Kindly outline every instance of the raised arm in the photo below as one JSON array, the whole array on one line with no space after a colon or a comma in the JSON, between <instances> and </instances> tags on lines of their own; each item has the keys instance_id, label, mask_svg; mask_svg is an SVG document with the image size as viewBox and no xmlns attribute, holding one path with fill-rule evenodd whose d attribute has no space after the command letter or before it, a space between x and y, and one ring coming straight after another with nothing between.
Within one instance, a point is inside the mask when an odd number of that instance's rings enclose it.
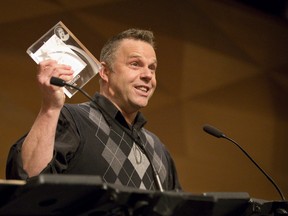
<instances>
[{"instance_id":1,"label":"raised arm","mask_svg":"<svg viewBox=\"0 0 288 216\"><path fill-rule=\"evenodd\" d=\"M66 81L71 80L73 76L73 72L70 66L57 64L57 62L52 60L48 60L40 63L38 68L37 81L42 94L42 102L40 110L37 117L34 122L32 126L30 131L24 141L22 147L21 156L22 158L23 168L27 173L29 177L35 176L39 174L47 165L51 160L53 156L54 143L57 124L60 113L65 101L65 96L63 92L63 88L58 87L50 85L50 78L53 76L58 77Z\"/></svg>"}]
</instances>

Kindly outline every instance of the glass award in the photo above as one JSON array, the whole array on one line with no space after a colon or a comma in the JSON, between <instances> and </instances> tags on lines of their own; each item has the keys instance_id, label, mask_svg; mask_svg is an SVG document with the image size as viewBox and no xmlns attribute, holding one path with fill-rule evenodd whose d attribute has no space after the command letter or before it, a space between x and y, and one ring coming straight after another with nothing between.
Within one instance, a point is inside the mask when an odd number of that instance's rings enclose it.
<instances>
[{"instance_id":1,"label":"glass award","mask_svg":"<svg viewBox=\"0 0 288 216\"><path fill-rule=\"evenodd\" d=\"M71 85L81 88L91 79L99 72L100 67L100 63L89 51L74 35L64 24L60 21L52 28L38 40L27 49L27 53L38 65L41 61L50 59L55 60L60 64L65 64L71 66L74 72L73 79L67 83ZM70 98L78 91L72 87L64 86L64 93Z\"/></svg>"}]
</instances>

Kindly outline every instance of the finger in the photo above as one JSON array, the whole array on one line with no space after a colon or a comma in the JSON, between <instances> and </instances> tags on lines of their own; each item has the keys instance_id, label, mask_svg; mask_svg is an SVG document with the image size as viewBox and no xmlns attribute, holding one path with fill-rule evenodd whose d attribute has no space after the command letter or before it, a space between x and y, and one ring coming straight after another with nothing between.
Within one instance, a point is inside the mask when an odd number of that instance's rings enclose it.
<instances>
[{"instance_id":1,"label":"finger","mask_svg":"<svg viewBox=\"0 0 288 216\"><path fill-rule=\"evenodd\" d=\"M48 92L52 90L53 92L62 91L61 87L58 87L50 84L51 77L57 77L62 79L66 82L72 80L73 78L73 73L74 73L69 65L59 64L54 60L45 60L39 64L39 71L37 75L38 82L40 86L44 92Z\"/></svg>"},{"instance_id":2,"label":"finger","mask_svg":"<svg viewBox=\"0 0 288 216\"><path fill-rule=\"evenodd\" d=\"M58 77L66 81L71 81L72 80L74 76L74 72L73 71L66 73L64 73L59 74L59 76Z\"/></svg>"},{"instance_id":3,"label":"finger","mask_svg":"<svg viewBox=\"0 0 288 216\"><path fill-rule=\"evenodd\" d=\"M57 67L59 68L54 68L54 69L50 75L50 79L53 75L53 77L57 77L62 79L66 81L68 81L72 79L74 74L74 72L71 68L63 67Z\"/></svg>"},{"instance_id":4,"label":"finger","mask_svg":"<svg viewBox=\"0 0 288 216\"><path fill-rule=\"evenodd\" d=\"M51 60L46 60L39 63L38 67L38 71L41 72L47 70L47 69L52 67L57 64L57 61L53 60L49 59Z\"/></svg>"},{"instance_id":5,"label":"finger","mask_svg":"<svg viewBox=\"0 0 288 216\"><path fill-rule=\"evenodd\" d=\"M61 65L53 63L51 64L44 64L40 66L41 68L38 74L38 78L41 84L50 81L51 77L57 77L61 78L62 76L67 77L65 76L69 77L64 79L71 79L70 76L73 76L73 72L70 66L66 65Z\"/></svg>"},{"instance_id":6,"label":"finger","mask_svg":"<svg viewBox=\"0 0 288 216\"><path fill-rule=\"evenodd\" d=\"M58 64L57 61L53 60L46 60L39 63L38 73L41 74L43 73L49 76L52 73L56 70L60 69L63 70L71 70L71 66L62 64Z\"/></svg>"}]
</instances>

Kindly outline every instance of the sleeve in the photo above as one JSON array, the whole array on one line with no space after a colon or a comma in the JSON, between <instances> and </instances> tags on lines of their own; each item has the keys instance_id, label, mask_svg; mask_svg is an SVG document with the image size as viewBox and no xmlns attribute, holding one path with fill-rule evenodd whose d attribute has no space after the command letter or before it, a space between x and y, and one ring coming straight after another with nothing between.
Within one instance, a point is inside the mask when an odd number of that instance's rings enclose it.
<instances>
[{"instance_id":1,"label":"sleeve","mask_svg":"<svg viewBox=\"0 0 288 216\"><path fill-rule=\"evenodd\" d=\"M170 154L166 148L165 151L165 152L167 156L170 166L168 167L170 168L169 171L169 179L171 180L171 184L169 185L169 189L175 191L182 191L182 188L179 181L176 167L174 162Z\"/></svg>"},{"instance_id":2,"label":"sleeve","mask_svg":"<svg viewBox=\"0 0 288 216\"><path fill-rule=\"evenodd\" d=\"M24 140L27 134L21 138L11 147L9 152L8 154L6 166L6 178L9 179L27 179L28 177L27 173L23 170L22 166L21 153L21 147Z\"/></svg>"},{"instance_id":3,"label":"sleeve","mask_svg":"<svg viewBox=\"0 0 288 216\"><path fill-rule=\"evenodd\" d=\"M58 122L55 140L53 157L49 164L43 170L41 173L64 173L67 169L71 160L75 155L79 147L80 143L80 135L72 115L66 107L63 107ZM27 134L21 138L11 147L7 157L6 170L6 179L21 179L25 180L28 179L28 176L24 169L23 170L21 155L21 148Z\"/></svg>"}]
</instances>

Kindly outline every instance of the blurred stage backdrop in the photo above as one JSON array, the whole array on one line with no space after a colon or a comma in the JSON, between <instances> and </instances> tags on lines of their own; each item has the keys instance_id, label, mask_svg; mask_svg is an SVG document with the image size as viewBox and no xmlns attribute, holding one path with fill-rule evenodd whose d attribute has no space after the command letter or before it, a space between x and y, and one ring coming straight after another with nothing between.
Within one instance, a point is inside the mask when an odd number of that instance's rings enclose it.
<instances>
[{"instance_id":1,"label":"blurred stage backdrop","mask_svg":"<svg viewBox=\"0 0 288 216\"><path fill-rule=\"evenodd\" d=\"M94 55L98 59L100 50L106 39L115 33L133 27L150 29L156 34L159 65L157 73L158 88L148 107L142 111L148 119L146 127L156 133L167 146L175 160L179 176L185 191L196 193L220 191L236 192L241 191L249 193L251 197L269 200L280 198L275 189L252 163L232 144L225 140L215 138L203 132L202 128L203 124L212 124L237 141L274 179L288 197L288 26L286 1L253 0L249 1L239 0L185 0L181 1L149 0L142 1L134 0L25 0L7 0L1 2L0 15L1 32L0 37L1 86L0 97L0 178L5 178L5 164L9 148L18 138L28 131L38 111L40 104L40 95L35 81L36 65L25 52L27 48L59 21L63 22ZM94 77L84 89L91 95L98 90L98 79ZM82 102L87 99L79 93L67 102L72 103Z\"/></svg>"}]
</instances>

